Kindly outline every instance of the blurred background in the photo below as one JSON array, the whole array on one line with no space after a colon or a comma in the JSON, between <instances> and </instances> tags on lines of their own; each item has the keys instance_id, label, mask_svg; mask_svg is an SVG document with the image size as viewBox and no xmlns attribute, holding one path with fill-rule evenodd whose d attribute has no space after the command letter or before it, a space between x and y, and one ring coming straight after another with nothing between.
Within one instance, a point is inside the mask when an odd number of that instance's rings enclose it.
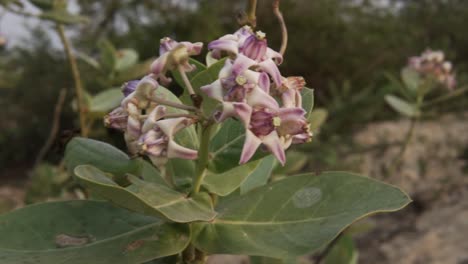
<instances>
[{"instance_id":1,"label":"blurred background","mask_svg":"<svg viewBox=\"0 0 468 264\"><path fill-rule=\"evenodd\" d=\"M468 0L281 0L281 6L288 28L290 40L281 69L284 75L302 75L315 94L315 136L312 143L292 150L288 155L290 166L275 170L278 178L301 171L351 170L397 185L410 194L414 202L401 212L373 217L357 224L347 233L353 238L346 242L361 263L468 263L468 243L464 237L468 232L468 108L468 97L464 92L468 83ZM61 161L66 141L80 133L72 74L57 28L57 20L64 24L66 36L71 43L86 94L89 136L124 147L122 135L103 127L102 117L120 100L116 92L124 81L144 75L151 60L158 55L159 40L166 36L181 40L208 42L237 29L236 15L245 7L245 1L191 0L157 0L63 1L65 10L58 14L47 9L48 0L24 1L0 0L0 213L31 203L47 200L82 196L64 170ZM452 91L439 87L427 95L425 109L417 118L409 141L407 132L415 117L400 114L386 103L385 96L391 94L404 96L400 72L410 57L419 55L428 48L443 51L447 60L452 61L458 84ZM281 42L279 24L272 12L271 0L259 0L257 15L258 29L267 33L270 46L278 49ZM323 256L304 256L303 263L321 262Z\"/></svg>"}]
</instances>

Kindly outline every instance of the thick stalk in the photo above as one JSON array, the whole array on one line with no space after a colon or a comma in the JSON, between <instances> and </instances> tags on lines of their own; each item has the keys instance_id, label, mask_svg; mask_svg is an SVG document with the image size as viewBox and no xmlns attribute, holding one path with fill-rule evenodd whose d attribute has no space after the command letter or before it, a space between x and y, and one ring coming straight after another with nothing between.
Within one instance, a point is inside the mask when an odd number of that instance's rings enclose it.
<instances>
[{"instance_id":1,"label":"thick stalk","mask_svg":"<svg viewBox=\"0 0 468 264\"><path fill-rule=\"evenodd\" d=\"M255 28L257 24L256 18L256 14L257 0L248 0L246 11L248 23L250 23L251 26Z\"/></svg>"},{"instance_id":2,"label":"thick stalk","mask_svg":"<svg viewBox=\"0 0 468 264\"><path fill-rule=\"evenodd\" d=\"M83 91L83 87L80 74L75 56L73 55L71 45L68 39L65 34L63 25L57 23L57 31L61 41L64 47L65 52L70 65L74 82L77 103L81 130L81 136L86 137L88 134L88 128L86 124L86 111L84 102Z\"/></svg>"},{"instance_id":3,"label":"thick stalk","mask_svg":"<svg viewBox=\"0 0 468 264\"><path fill-rule=\"evenodd\" d=\"M206 173L206 169L209 159L209 145L211 138L211 136L213 125L210 121L207 122L210 122L203 126L200 135L200 147L198 153L198 160L196 169L196 173L193 186L193 193L195 194L199 192L202 183Z\"/></svg>"}]
</instances>

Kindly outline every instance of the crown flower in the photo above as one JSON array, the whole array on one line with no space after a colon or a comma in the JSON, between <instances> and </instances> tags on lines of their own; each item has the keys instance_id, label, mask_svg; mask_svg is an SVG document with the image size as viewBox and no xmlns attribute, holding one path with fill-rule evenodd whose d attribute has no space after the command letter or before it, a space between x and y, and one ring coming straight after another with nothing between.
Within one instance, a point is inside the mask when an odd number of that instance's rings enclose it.
<instances>
[{"instance_id":1,"label":"crown flower","mask_svg":"<svg viewBox=\"0 0 468 264\"><path fill-rule=\"evenodd\" d=\"M428 49L419 56L412 57L409 59L408 66L410 68L421 74L423 77L436 79L435 80L449 89L454 89L456 85L456 79L455 74L452 70L452 63L445 60L445 54L441 51L433 51Z\"/></svg>"}]
</instances>

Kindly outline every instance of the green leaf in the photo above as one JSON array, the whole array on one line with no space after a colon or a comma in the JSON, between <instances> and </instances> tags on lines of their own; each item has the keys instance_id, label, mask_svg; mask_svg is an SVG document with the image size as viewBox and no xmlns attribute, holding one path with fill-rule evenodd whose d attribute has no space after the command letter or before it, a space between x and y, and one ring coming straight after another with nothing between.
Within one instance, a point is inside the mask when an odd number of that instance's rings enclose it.
<instances>
[{"instance_id":1,"label":"green leaf","mask_svg":"<svg viewBox=\"0 0 468 264\"><path fill-rule=\"evenodd\" d=\"M109 40L105 39L100 39L102 40L98 41L97 45L100 51L100 64L104 70L105 72L109 74L113 72L116 66L117 60L117 52L114 46Z\"/></svg>"},{"instance_id":2,"label":"green leaf","mask_svg":"<svg viewBox=\"0 0 468 264\"><path fill-rule=\"evenodd\" d=\"M287 152L286 153L286 164L283 166L277 166L274 170L274 174L277 175L277 174L282 175L290 175L300 173L301 169L306 165L308 161L308 157L305 153L301 152L293 151L289 151Z\"/></svg>"},{"instance_id":3,"label":"green leaf","mask_svg":"<svg viewBox=\"0 0 468 264\"><path fill-rule=\"evenodd\" d=\"M245 136L245 129L239 121L232 119L228 119L222 123L221 127L214 136L210 144L210 154L211 160L209 165L209 169L214 172L221 173L233 168L239 165L240 153L242 152ZM257 154L251 159L252 161L266 156L268 153L257 150Z\"/></svg>"},{"instance_id":4,"label":"green leaf","mask_svg":"<svg viewBox=\"0 0 468 264\"><path fill-rule=\"evenodd\" d=\"M98 61L94 58L82 52L75 52L76 56L84 62L90 66L97 70L98 70L102 69L99 67L101 67Z\"/></svg>"},{"instance_id":5,"label":"green leaf","mask_svg":"<svg viewBox=\"0 0 468 264\"><path fill-rule=\"evenodd\" d=\"M224 196L228 195L234 191L239 188L243 181L247 179L258 167L261 161L254 161L246 164L235 167L232 169L222 173L215 173L208 171L206 175L202 184L209 192L214 193L220 196Z\"/></svg>"},{"instance_id":6,"label":"green leaf","mask_svg":"<svg viewBox=\"0 0 468 264\"><path fill-rule=\"evenodd\" d=\"M328 112L326 109L322 108L318 108L310 112L308 119L307 119L310 124L310 129L313 133L314 132L318 131L320 127L324 124L328 116Z\"/></svg>"},{"instance_id":7,"label":"green leaf","mask_svg":"<svg viewBox=\"0 0 468 264\"><path fill-rule=\"evenodd\" d=\"M420 76L418 72L408 67L405 67L401 72L401 77L407 89L414 93L419 89L420 83Z\"/></svg>"},{"instance_id":8,"label":"green leaf","mask_svg":"<svg viewBox=\"0 0 468 264\"><path fill-rule=\"evenodd\" d=\"M114 108L120 105L121 102L124 97L122 92L120 88L112 88L101 92L97 94L92 97L89 103L89 111L100 116L104 115Z\"/></svg>"},{"instance_id":9,"label":"green leaf","mask_svg":"<svg viewBox=\"0 0 468 264\"><path fill-rule=\"evenodd\" d=\"M101 170L122 178L128 173L142 177L145 180L159 184L166 185L166 183L156 169L149 163L141 159L130 159L125 153L111 145L100 141L78 137L74 137L66 146L64 161L68 170L72 175L76 166L81 165L93 165Z\"/></svg>"},{"instance_id":10,"label":"green leaf","mask_svg":"<svg viewBox=\"0 0 468 264\"><path fill-rule=\"evenodd\" d=\"M138 54L135 50L131 49L122 49L117 51L116 55L116 59L115 70L119 72L127 70L138 62L139 55Z\"/></svg>"},{"instance_id":11,"label":"green leaf","mask_svg":"<svg viewBox=\"0 0 468 264\"><path fill-rule=\"evenodd\" d=\"M259 165L255 169L240 186L240 194L244 194L255 188L265 185L268 181L271 176L274 167L276 163L275 156L269 155L261 160Z\"/></svg>"},{"instance_id":12,"label":"green leaf","mask_svg":"<svg viewBox=\"0 0 468 264\"><path fill-rule=\"evenodd\" d=\"M351 236L347 235L342 235L335 244L327 255L325 259L325 264L337 264L335 263L344 264L357 264L358 256L359 255Z\"/></svg>"},{"instance_id":13,"label":"green leaf","mask_svg":"<svg viewBox=\"0 0 468 264\"><path fill-rule=\"evenodd\" d=\"M44 10L49 10L53 9L54 5L54 0L32 0L28 1L30 2L37 7Z\"/></svg>"},{"instance_id":14,"label":"green leaf","mask_svg":"<svg viewBox=\"0 0 468 264\"><path fill-rule=\"evenodd\" d=\"M47 11L40 14L39 17L42 19L53 21L59 23L71 25L72 24L82 23L86 23L88 22L88 18L83 16L70 14L65 10L54 10L50 11Z\"/></svg>"},{"instance_id":15,"label":"green leaf","mask_svg":"<svg viewBox=\"0 0 468 264\"><path fill-rule=\"evenodd\" d=\"M186 73L189 80L190 80L199 73L207 69L206 65L205 65L194 59L190 58L189 59L189 64L193 65L196 67L193 71L189 72ZM179 86L181 86L186 92L186 87L180 74L177 70L171 71L171 72L175 80ZM188 102L183 102L186 103L190 103L190 101Z\"/></svg>"},{"instance_id":16,"label":"green leaf","mask_svg":"<svg viewBox=\"0 0 468 264\"><path fill-rule=\"evenodd\" d=\"M184 194L171 189L163 185L143 181L136 177L129 175L128 179L132 185L125 187L121 187L103 172L93 166L85 165L81 165L75 168L75 173L79 181L97 195L119 206L147 215L162 217L171 221L183 223L195 221L208 221L214 218L216 214L211 207L211 200L207 193L201 193L196 196L188 197Z\"/></svg>"},{"instance_id":17,"label":"green leaf","mask_svg":"<svg viewBox=\"0 0 468 264\"><path fill-rule=\"evenodd\" d=\"M410 117L416 117L420 115L420 112L416 105L410 103L402 99L392 95L386 95L385 98L386 102L396 111L403 115Z\"/></svg>"},{"instance_id":18,"label":"green leaf","mask_svg":"<svg viewBox=\"0 0 468 264\"><path fill-rule=\"evenodd\" d=\"M166 171L169 177L171 177L178 189L185 192L189 192L192 185L192 179L195 174L195 162L191 160L180 159L174 158L175 159L170 159L166 165Z\"/></svg>"},{"instance_id":19,"label":"green leaf","mask_svg":"<svg viewBox=\"0 0 468 264\"><path fill-rule=\"evenodd\" d=\"M407 205L410 201L409 197L396 187L368 178L345 172L330 172L319 175L307 174L289 177L256 189L244 195L225 200L217 206L218 216L210 222L194 224L194 237L193 242L196 247L210 254L241 254L263 256L284 259L304 254L317 249L329 242L350 224L358 219L377 212L388 212L398 210Z\"/></svg>"},{"instance_id":20,"label":"green leaf","mask_svg":"<svg viewBox=\"0 0 468 264\"><path fill-rule=\"evenodd\" d=\"M198 94L202 96L203 100L203 105L202 103L204 113L208 115L212 113L215 108L218 104L217 101L209 97L204 93L200 90L200 87L210 84L218 79L218 75L220 71L224 65L226 59L222 59L217 62L206 69L202 71L197 74L190 80L192 84L194 91ZM184 93L181 97L181 101L187 104L191 104L191 100L189 94L185 90Z\"/></svg>"},{"instance_id":21,"label":"green leaf","mask_svg":"<svg viewBox=\"0 0 468 264\"><path fill-rule=\"evenodd\" d=\"M168 223L156 218L145 216L114 207L105 202L91 201L67 201L63 202L53 202L29 206L0 216L0 263L5 264L32 263L56 263L79 264L85 263L102 264L118 264L139 263L179 253L187 246L190 240L190 232L188 226Z\"/></svg>"},{"instance_id":22,"label":"green leaf","mask_svg":"<svg viewBox=\"0 0 468 264\"><path fill-rule=\"evenodd\" d=\"M314 90L306 87L304 87L301 92L302 100L302 107L306 112L306 119L309 120L309 118L313 109L314 105Z\"/></svg>"},{"instance_id":23,"label":"green leaf","mask_svg":"<svg viewBox=\"0 0 468 264\"><path fill-rule=\"evenodd\" d=\"M116 72L113 79L110 81L112 81L112 85L121 85L126 82L130 80L138 79L144 76L149 73L149 69L151 64L154 60L154 58L152 58L140 63L134 65L127 69L120 72Z\"/></svg>"}]
</instances>

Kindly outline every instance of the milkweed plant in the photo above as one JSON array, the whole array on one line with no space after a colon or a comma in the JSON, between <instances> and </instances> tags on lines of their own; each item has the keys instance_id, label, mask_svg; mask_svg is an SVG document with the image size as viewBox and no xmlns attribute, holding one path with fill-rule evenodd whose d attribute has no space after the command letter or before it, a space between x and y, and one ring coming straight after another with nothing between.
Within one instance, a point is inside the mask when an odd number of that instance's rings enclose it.
<instances>
[{"instance_id":1,"label":"milkweed plant","mask_svg":"<svg viewBox=\"0 0 468 264\"><path fill-rule=\"evenodd\" d=\"M285 151L299 144L308 144L314 137L309 127L313 102L313 93L301 76L284 76L281 71L288 35L278 9L283 39L279 52L269 46L267 36L252 23L208 43L205 63L192 59L202 53L205 44L199 42L179 41L166 37L160 40L159 55L151 65L146 76L138 80L128 80L122 87L124 97L119 105L106 116L104 122L107 127L121 131L127 146L126 153L104 142L78 137L68 143L65 155L66 168L89 193L89 200L51 202L33 205L0 216L0 263L96 263L100 264L139 263L204 263L210 254L225 254L261 256L279 259L290 259L322 249L355 221L373 213L399 210L411 201L407 195L396 187L369 178L346 172L305 173L276 180L270 179L273 166L284 166L287 162ZM176 95L168 86L181 88L184 92Z\"/></svg>"}]
</instances>

